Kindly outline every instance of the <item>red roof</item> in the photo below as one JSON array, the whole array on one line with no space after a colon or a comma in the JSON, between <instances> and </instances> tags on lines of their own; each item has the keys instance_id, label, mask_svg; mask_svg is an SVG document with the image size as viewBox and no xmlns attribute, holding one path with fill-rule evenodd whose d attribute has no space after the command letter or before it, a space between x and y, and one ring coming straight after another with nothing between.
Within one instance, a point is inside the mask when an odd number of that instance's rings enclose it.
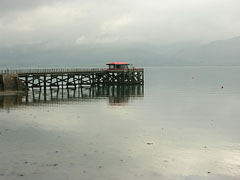
<instances>
[{"instance_id":1,"label":"red roof","mask_svg":"<svg viewBox=\"0 0 240 180\"><path fill-rule=\"evenodd\" d=\"M106 64L108 65L129 65L129 63L123 62L112 62L110 63Z\"/></svg>"}]
</instances>

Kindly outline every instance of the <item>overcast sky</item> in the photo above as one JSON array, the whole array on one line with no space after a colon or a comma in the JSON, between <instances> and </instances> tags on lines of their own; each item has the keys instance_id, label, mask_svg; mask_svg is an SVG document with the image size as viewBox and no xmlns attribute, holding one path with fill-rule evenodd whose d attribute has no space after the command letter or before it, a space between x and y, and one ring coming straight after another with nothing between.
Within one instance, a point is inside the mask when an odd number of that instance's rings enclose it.
<instances>
[{"instance_id":1,"label":"overcast sky","mask_svg":"<svg viewBox=\"0 0 240 180\"><path fill-rule=\"evenodd\" d=\"M206 42L221 39L225 39L240 35L240 1L238 0L87 0L0 0L0 42L1 46L8 46L27 44L36 44L61 45L65 46L72 45L104 44L125 42L123 43L169 43L195 41Z\"/></svg>"}]
</instances>

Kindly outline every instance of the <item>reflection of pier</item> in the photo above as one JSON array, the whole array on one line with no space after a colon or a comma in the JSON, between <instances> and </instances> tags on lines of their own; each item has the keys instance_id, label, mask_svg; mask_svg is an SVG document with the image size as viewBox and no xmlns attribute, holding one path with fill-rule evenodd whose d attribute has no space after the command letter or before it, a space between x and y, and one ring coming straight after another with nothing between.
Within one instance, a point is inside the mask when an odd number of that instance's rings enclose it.
<instances>
[{"instance_id":1,"label":"reflection of pier","mask_svg":"<svg viewBox=\"0 0 240 180\"><path fill-rule=\"evenodd\" d=\"M123 105L129 102L129 100L144 96L144 85L138 85L136 86L112 86L90 87L82 87L75 89L63 89L65 90L57 89L49 89L45 92L37 90L30 91L27 96L0 96L0 108L7 109L16 107L16 108L28 106L40 106L62 104L75 104L84 101L95 99L108 99L110 105Z\"/></svg>"}]
</instances>

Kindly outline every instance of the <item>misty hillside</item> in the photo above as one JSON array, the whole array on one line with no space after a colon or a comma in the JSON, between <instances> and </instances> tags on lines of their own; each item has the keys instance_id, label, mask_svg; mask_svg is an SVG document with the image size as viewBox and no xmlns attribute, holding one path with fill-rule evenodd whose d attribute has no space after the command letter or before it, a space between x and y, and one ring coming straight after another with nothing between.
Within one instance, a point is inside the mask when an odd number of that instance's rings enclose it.
<instances>
[{"instance_id":1,"label":"misty hillside","mask_svg":"<svg viewBox=\"0 0 240 180\"><path fill-rule=\"evenodd\" d=\"M181 43L168 45L144 44L130 44L126 45L112 44L106 46L96 45L92 45L64 47L50 47L44 44L28 45L21 45L5 48L0 48L0 67L4 68L25 67L66 67L64 66L72 67L76 66L81 67L86 66L97 67L102 66L111 61L126 61L134 64L137 66L149 66L180 65L240 65L240 37L230 39L212 42L207 44Z\"/></svg>"},{"instance_id":2,"label":"misty hillside","mask_svg":"<svg viewBox=\"0 0 240 180\"><path fill-rule=\"evenodd\" d=\"M190 47L183 49L177 53L170 55L171 59L177 60L176 63L180 65L181 64L192 65L190 64L197 65L240 65L240 37L232 38L232 39L217 41L195 47Z\"/></svg>"}]
</instances>

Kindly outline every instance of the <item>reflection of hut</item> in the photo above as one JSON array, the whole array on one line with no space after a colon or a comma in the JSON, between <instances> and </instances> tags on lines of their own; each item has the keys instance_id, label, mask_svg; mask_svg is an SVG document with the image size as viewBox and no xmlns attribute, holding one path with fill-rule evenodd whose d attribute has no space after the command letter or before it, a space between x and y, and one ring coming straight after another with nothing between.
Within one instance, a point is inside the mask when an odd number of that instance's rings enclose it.
<instances>
[{"instance_id":1,"label":"reflection of hut","mask_svg":"<svg viewBox=\"0 0 240 180\"><path fill-rule=\"evenodd\" d=\"M127 104L129 100L129 97L127 96L119 96L121 97L115 96L117 97L109 97L109 104L112 106L122 106Z\"/></svg>"},{"instance_id":2,"label":"reflection of hut","mask_svg":"<svg viewBox=\"0 0 240 180\"><path fill-rule=\"evenodd\" d=\"M128 69L128 66L131 64L124 62L113 62L106 64L109 66L109 70L119 70Z\"/></svg>"}]
</instances>

